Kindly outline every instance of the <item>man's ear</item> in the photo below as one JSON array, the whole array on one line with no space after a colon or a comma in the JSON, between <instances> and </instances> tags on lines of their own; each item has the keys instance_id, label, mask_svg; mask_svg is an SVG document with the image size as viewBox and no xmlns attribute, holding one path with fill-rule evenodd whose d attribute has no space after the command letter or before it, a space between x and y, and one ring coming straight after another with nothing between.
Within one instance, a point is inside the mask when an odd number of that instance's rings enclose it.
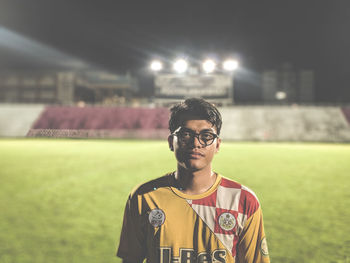
<instances>
[{"instance_id":1,"label":"man's ear","mask_svg":"<svg viewBox=\"0 0 350 263\"><path fill-rule=\"evenodd\" d=\"M168 141L169 149L172 151L174 151L173 142L174 136L173 135L169 135L168 137Z\"/></svg>"},{"instance_id":2,"label":"man's ear","mask_svg":"<svg viewBox=\"0 0 350 263\"><path fill-rule=\"evenodd\" d=\"M216 148L215 153L217 153L219 151L221 142L221 138L217 138L216 143Z\"/></svg>"}]
</instances>

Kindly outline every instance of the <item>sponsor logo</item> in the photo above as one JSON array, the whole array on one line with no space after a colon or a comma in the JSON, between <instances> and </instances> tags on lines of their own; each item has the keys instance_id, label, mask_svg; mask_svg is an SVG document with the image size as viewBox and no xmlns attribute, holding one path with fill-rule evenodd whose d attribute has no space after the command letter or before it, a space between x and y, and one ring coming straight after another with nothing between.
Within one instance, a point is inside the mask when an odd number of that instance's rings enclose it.
<instances>
[{"instance_id":1,"label":"sponsor logo","mask_svg":"<svg viewBox=\"0 0 350 263\"><path fill-rule=\"evenodd\" d=\"M223 212L219 217L218 221L220 226L223 230L228 231L232 230L236 225L236 220L234 216L230 213L226 212Z\"/></svg>"},{"instance_id":2,"label":"sponsor logo","mask_svg":"<svg viewBox=\"0 0 350 263\"><path fill-rule=\"evenodd\" d=\"M268 251L267 240L266 242L266 237L265 237L261 240L260 249L263 256L267 256L269 255Z\"/></svg>"},{"instance_id":3,"label":"sponsor logo","mask_svg":"<svg viewBox=\"0 0 350 263\"><path fill-rule=\"evenodd\" d=\"M159 261L161 263L209 263L213 262L218 263L225 263L226 261L226 250L221 250L223 249L216 250L211 253L203 252L196 255L195 251L192 249L188 249L180 248L179 251L179 257L173 257L172 254L172 249L168 247L161 247L159 250L160 254Z\"/></svg>"},{"instance_id":4,"label":"sponsor logo","mask_svg":"<svg viewBox=\"0 0 350 263\"><path fill-rule=\"evenodd\" d=\"M159 227L164 223L165 219L165 214L161 209L157 208L151 210L149 214L149 220L150 224L154 227Z\"/></svg>"}]
</instances>

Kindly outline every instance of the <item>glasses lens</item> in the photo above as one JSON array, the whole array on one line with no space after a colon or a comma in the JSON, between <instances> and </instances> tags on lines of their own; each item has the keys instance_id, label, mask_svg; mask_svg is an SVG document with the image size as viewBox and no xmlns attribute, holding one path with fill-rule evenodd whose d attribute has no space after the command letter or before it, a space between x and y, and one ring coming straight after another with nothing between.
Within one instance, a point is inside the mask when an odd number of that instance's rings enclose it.
<instances>
[{"instance_id":1,"label":"glasses lens","mask_svg":"<svg viewBox=\"0 0 350 263\"><path fill-rule=\"evenodd\" d=\"M191 139L192 137L193 139L193 134L189 133L191 132L185 131L180 131L179 133L178 131L178 136L181 141L185 142L189 142Z\"/></svg>"},{"instance_id":2,"label":"glasses lens","mask_svg":"<svg viewBox=\"0 0 350 263\"><path fill-rule=\"evenodd\" d=\"M200 143L204 145L208 145L212 144L215 139L215 134L208 132L203 132L205 133L200 133L199 135L199 139Z\"/></svg>"}]
</instances>

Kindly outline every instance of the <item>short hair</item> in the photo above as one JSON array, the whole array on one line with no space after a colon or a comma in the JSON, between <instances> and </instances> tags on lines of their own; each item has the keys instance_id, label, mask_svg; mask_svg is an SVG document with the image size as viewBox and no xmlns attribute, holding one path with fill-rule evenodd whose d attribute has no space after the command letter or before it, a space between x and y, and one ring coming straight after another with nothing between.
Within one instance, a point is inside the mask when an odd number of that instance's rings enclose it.
<instances>
[{"instance_id":1,"label":"short hair","mask_svg":"<svg viewBox=\"0 0 350 263\"><path fill-rule=\"evenodd\" d=\"M188 120L195 119L208 120L214 127L215 125L217 133L219 136L221 130L222 122L222 118L220 113L216 107L212 104L200 98L190 98L182 102L177 104L170 108L171 115L169 121L169 129L171 133L172 133L181 126Z\"/></svg>"}]
</instances>

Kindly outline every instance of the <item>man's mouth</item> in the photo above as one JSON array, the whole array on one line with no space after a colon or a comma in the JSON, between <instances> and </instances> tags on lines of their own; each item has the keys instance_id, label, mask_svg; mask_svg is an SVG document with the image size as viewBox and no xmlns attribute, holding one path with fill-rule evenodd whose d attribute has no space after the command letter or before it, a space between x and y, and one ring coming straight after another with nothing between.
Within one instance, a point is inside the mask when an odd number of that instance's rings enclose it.
<instances>
[{"instance_id":1,"label":"man's mouth","mask_svg":"<svg viewBox=\"0 0 350 263\"><path fill-rule=\"evenodd\" d=\"M204 156L202 153L198 152L192 152L194 151L188 153L190 157L190 158L197 159Z\"/></svg>"}]
</instances>

